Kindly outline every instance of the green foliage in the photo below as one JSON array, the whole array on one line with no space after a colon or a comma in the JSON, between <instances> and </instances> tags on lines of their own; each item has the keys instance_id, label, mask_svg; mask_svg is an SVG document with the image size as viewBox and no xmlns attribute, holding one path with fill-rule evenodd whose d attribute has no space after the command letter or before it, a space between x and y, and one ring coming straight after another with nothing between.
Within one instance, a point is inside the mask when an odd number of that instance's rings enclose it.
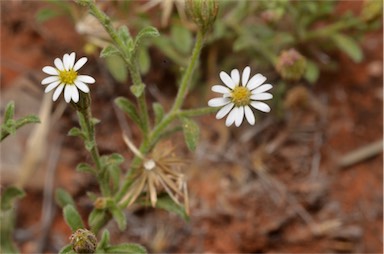
<instances>
[{"instance_id":1,"label":"green foliage","mask_svg":"<svg viewBox=\"0 0 384 254\"><path fill-rule=\"evenodd\" d=\"M110 242L110 234L108 230L104 230L102 234L101 240L99 242L96 251L96 253L130 253L134 254L135 253L139 254L143 254L147 253L147 250L142 246L138 244L129 243L125 243L116 245L111 245Z\"/></svg>"},{"instance_id":2,"label":"green foliage","mask_svg":"<svg viewBox=\"0 0 384 254\"><path fill-rule=\"evenodd\" d=\"M1 193L1 195L0 206L2 211L8 210L12 208L13 206L13 204L16 200L25 196L25 192L22 190L16 187L12 186L8 187Z\"/></svg>"},{"instance_id":3,"label":"green foliage","mask_svg":"<svg viewBox=\"0 0 384 254\"><path fill-rule=\"evenodd\" d=\"M76 209L72 204L67 204L64 208L63 210L64 218L67 224L71 229L73 232L80 228L84 228L84 225L80 215Z\"/></svg>"},{"instance_id":4,"label":"green foliage","mask_svg":"<svg viewBox=\"0 0 384 254\"><path fill-rule=\"evenodd\" d=\"M42 23L60 15L62 14L57 11L49 8L43 8L39 10L38 11L35 16L35 18L38 23Z\"/></svg>"},{"instance_id":5,"label":"green foliage","mask_svg":"<svg viewBox=\"0 0 384 254\"><path fill-rule=\"evenodd\" d=\"M123 231L126 229L127 224L126 217L123 211L124 210L116 206L110 209L112 216L117 223L120 230Z\"/></svg>"},{"instance_id":6,"label":"green foliage","mask_svg":"<svg viewBox=\"0 0 384 254\"><path fill-rule=\"evenodd\" d=\"M176 203L175 202L167 193L164 193L160 195L157 200L156 207L159 208L163 209L167 211L172 212L178 215L183 219L186 221L189 221L189 217L187 213L186 212L184 207ZM146 205L150 205L149 201L148 203L149 204L145 203Z\"/></svg>"},{"instance_id":7,"label":"green foliage","mask_svg":"<svg viewBox=\"0 0 384 254\"><path fill-rule=\"evenodd\" d=\"M0 141L4 140L5 138L11 134L15 134L16 130L27 124L32 123L40 123L40 121L38 117L33 115L29 115L16 120L12 118L14 117L15 106L13 101L12 101L7 104L5 111L3 122L0 126Z\"/></svg>"},{"instance_id":8,"label":"green foliage","mask_svg":"<svg viewBox=\"0 0 384 254\"><path fill-rule=\"evenodd\" d=\"M332 38L338 48L343 52L348 55L351 59L357 63L361 62L363 59L363 54L361 49L354 39L348 36L347 36L340 34L333 34Z\"/></svg>"},{"instance_id":9,"label":"green foliage","mask_svg":"<svg viewBox=\"0 0 384 254\"><path fill-rule=\"evenodd\" d=\"M60 249L59 254L73 254L77 253L72 249L72 244L67 244L69 245L65 245L64 247Z\"/></svg>"},{"instance_id":10,"label":"green foliage","mask_svg":"<svg viewBox=\"0 0 384 254\"><path fill-rule=\"evenodd\" d=\"M153 108L155 116L155 125L159 124L162 119L163 119L164 115L164 110L163 106L159 103L153 103Z\"/></svg>"},{"instance_id":11,"label":"green foliage","mask_svg":"<svg viewBox=\"0 0 384 254\"><path fill-rule=\"evenodd\" d=\"M93 168L90 164L86 163L79 163L76 168L76 170L80 172L87 173L96 174L96 172L95 168Z\"/></svg>"},{"instance_id":12,"label":"green foliage","mask_svg":"<svg viewBox=\"0 0 384 254\"><path fill-rule=\"evenodd\" d=\"M58 205L62 208L63 208L68 205L72 205L74 208L75 204L75 203L73 199L69 193L65 190L61 188L57 188L55 192L55 200Z\"/></svg>"},{"instance_id":13,"label":"green foliage","mask_svg":"<svg viewBox=\"0 0 384 254\"><path fill-rule=\"evenodd\" d=\"M119 51L114 45L110 44L108 45L104 48L102 50L100 53L100 57L103 58L109 57L110 56L119 54Z\"/></svg>"},{"instance_id":14,"label":"green foliage","mask_svg":"<svg viewBox=\"0 0 384 254\"><path fill-rule=\"evenodd\" d=\"M128 71L126 67L124 59L119 55L115 54L111 54L111 55L105 57L106 66L108 70L116 81L123 83L127 81L128 76Z\"/></svg>"},{"instance_id":15,"label":"green foliage","mask_svg":"<svg viewBox=\"0 0 384 254\"><path fill-rule=\"evenodd\" d=\"M88 223L91 228L92 232L98 232L102 226L104 226L107 221L109 220L110 216L111 215L108 215L107 211L103 209L95 209L89 214L88 219Z\"/></svg>"},{"instance_id":16,"label":"green foliage","mask_svg":"<svg viewBox=\"0 0 384 254\"><path fill-rule=\"evenodd\" d=\"M181 118L184 135L184 137L187 147L192 151L194 151L195 150L199 139L200 131L198 124L194 121L188 118L183 117Z\"/></svg>"},{"instance_id":17,"label":"green foliage","mask_svg":"<svg viewBox=\"0 0 384 254\"><path fill-rule=\"evenodd\" d=\"M143 128L141 120L137 112L136 106L129 100L127 98L121 97L119 97L115 99L115 104L123 111L128 115L130 119L136 123L136 124L142 128Z\"/></svg>"},{"instance_id":18,"label":"green foliage","mask_svg":"<svg viewBox=\"0 0 384 254\"><path fill-rule=\"evenodd\" d=\"M133 243L124 243L120 244L108 247L105 249L106 253L116 253L135 254L146 254L147 252L147 250L141 245Z\"/></svg>"}]
</instances>

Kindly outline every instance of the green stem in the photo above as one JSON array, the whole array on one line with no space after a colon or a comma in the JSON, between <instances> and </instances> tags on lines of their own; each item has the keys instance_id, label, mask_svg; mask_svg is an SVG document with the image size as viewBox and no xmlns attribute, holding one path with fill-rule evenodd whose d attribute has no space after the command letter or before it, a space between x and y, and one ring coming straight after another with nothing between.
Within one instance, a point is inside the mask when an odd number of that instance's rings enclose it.
<instances>
[{"instance_id":1,"label":"green stem","mask_svg":"<svg viewBox=\"0 0 384 254\"><path fill-rule=\"evenodd\" d=\"M131 76L133 85L138 87L143 85L140 73L137 67L138 66L135 62L134 56L131 58L125 43L118 35L116 31L112 26L110 18L103 12L91 1L90 1L88 5L92 13L99 21L104 27L112 39L115 43L115 45L119 50L124 61L127 65ZM149 127L149 118L147 106L145 96L145 91L143 91L141 95L137 98L140 114L141 119L143 123L143 133L145 141L148 137Z\"/></svg>"},{"instance_id":2,"label":"green stem","mask_svg":"<svg viewBox=\"0 0 384 254\"><path fill-rule=\"evenodd\" d=\"M204 34L199 30L197 34L196 42L194 47L190 61L186 71L182 79L175 101L171 110L170 113L173 112L177 111L181 107L186 95L188 91L189 86L191 77L196 65L199 56L202 48L203 46Z\"/></svg>"},{"instance_id":3,"label":"green stem","mask_svg":"<svg viewBox=\"0 0 384 254\"><path fill-rule=\"evenodd\" d=\"M137 100L139 108L139 117L140 115L142 121L143 127L144 140L147 140L150 126L150 123L148 111L146 100L145 89L144 89L139 97L137 97ZM137 86L138 87L143 85L143 84L140 73L137 67L139 65L135 64L131 64L129 69L131 76L133 84L133 86Z\"/></svg>"},{"instance_id":4,"label":"green stem","mask_svg":"<svg viewBox=\"0 0 384 254\"><path fill-rule=\"evenodd\" d=\"M126 49L125 44L118 35L115 29L113 28L112 23L109 17L103 12L99 9L93 1L88 2L88 6L91 12L91 14L95 16L104 27L108 33L115 43L120 52L122 53L124 60L128 60L126 58Z\"/></svg>"},{"instance_id":5,"label":"green stem","mask_svg":"<svg viewBox=\"0 0 384 254\"><path fill-rule=\"evenodd\" d=\"M106 196L110 195L110 190L109 185L105 177L105 173L101 163L101 158L98 149L95 136L95 131L94 124L92 121L91 107L88 107L83 110L77 111L80 120L80 124L83 131L86 135L86 141L90 142L92 145L89 151L91 155L92 159L95 164L97 172L97 179L99 183L102 194ZM86 95L89 96L89 94Z\"/></svg>"}]
</instances>

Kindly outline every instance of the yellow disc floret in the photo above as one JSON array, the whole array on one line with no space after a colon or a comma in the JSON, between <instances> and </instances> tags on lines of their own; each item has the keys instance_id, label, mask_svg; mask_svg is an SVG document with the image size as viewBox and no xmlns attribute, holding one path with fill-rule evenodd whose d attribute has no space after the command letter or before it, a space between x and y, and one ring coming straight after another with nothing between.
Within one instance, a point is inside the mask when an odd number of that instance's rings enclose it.
<instances>
[{"instance_id":1,"label":"yellow disc floret","mask_svg":"<svg viewBox=\"0 0 384 254\"><path fill-rule=\"evenodd\" d=\"M68 71L66 70L63 71L59 70L59 77L61 82L65 84L72 85L76 79L78 75L77 72L72 69Z\"/></svg>"},{"instance_id":2,"label":"yellow disc floret","mask_svg":"<svg viewBox=\"0 0 384 254\"><path fill-rule=\"evenodd\" d=\"M250 102L250 96L251 94L247 87L240 86L236 86L233 90L231 94L231 98L236 107L248 105Z\"/></svg>"}]
</instances>

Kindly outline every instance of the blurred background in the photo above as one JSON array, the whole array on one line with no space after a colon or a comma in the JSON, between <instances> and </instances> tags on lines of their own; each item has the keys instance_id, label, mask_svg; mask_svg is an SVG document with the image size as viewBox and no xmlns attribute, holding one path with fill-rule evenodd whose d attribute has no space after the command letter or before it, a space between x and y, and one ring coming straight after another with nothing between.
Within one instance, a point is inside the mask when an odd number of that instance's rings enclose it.
<instances>
[{"instance_id":1,"label":"blurred background","mask_svg":"<svg viewBox=\"0 0 384 254\"><path fill-rule=\"evenodd\" d=\"M108 225L112 243L135 242L143 244L150 252L193 253L383 253L383 56L382 1L282 1L221 1L218 17L205 42L205 46L193 78L193 89L184 104L185 108L206 106L209 99L215 96L209 88L220 81L218 72L251 66L252 74L263 73L273 85L273 100L268 102L272 109L270 114L258 113L255 126L226 127L223 120L216 120L213 115L196 118L201 128L200 142L194 154L186 150L181 133L171 139L180 156L189 159L184 171L188 180L191 216L188 223L173 213L135 205L126 210L128 229L121 233L113 220ZM81 72L95 77L96 83L91 88L93 115L101 121L95 129L101 154L118 152L124 155L123 171L128 168L132 155L123 140L113 101L118 96L133 97L129 89L130 77L119 57L99 58L100 50L109 43L107 34L94 18L83 8L70 1L1 1L1 115L3 119L5 105L11 100L15 101L16 117L38 114L43 123L24 127L0 144L1 187L17 184L25 189L27 195L18 201L15 208L16 224L13 234L14 243L22 253L57 253L68 241L71 231L64 221L61 209L54 201L54 189L62 188L70 192L85 222L93 206L87 195L88 191L98 192L97 179L75 170L77 163L91 161L79 138L66 136L70 128L78 125L75 111L61 99L52 104L50 96L44 96L41 80L46 76L41 69L66 53L76 52L77 57L87 56L89 60ZM152 25L159 29L161 36L147 41L140 53L140 67L148 92L148 103L159 102L167 109L172 105L181 75L187 64L193 46L196 27L188 20L182 1L97 1L102 9L112 17L115 26L126 25L134 36L144 26ZM131 128L135 144L140 142L139 130L133 124Z\"/></svg>"}]
</instances>

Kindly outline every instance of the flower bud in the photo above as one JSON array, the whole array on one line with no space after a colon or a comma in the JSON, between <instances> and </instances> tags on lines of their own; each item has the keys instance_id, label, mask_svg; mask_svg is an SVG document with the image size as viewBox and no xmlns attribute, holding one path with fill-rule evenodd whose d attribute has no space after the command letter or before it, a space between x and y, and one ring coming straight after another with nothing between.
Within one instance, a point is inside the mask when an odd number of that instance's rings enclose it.
<instances>
[{"instance_id":1,"label":"flower bud","mask_svg":"<svg viewBox=\"0 0 384 254\"><path fill-rule=\"evenodd\" d=\"M91 102L91 98L89 93L85 93L81 91L79 91L79 101L76 103L72 101L70 102L73 107L78 111L82 112L86 111L88 107L90 107Z\"/></svg>"},{"instance_id":2,"label":"flower bud","mask_svg":"<svg viewBox=\"0 0 384 254\"><path fill-rule=\"evenodd\" d=\"M300 54L299 52L292 48L293 49L286 50L281 53L276 64L276 69L283 79L291 81L297 81L304 75L306 68L306 61L305 57Z\"/></svg>"},{"instance_id":3,"label":"flower bud","mask_svg":"<svg viewBox=\"0 0 384 254\"><path fill-rule=\"evenodd\" d=\"M96 249L97 241L97 240L95 236L91 231L84 229L79 229L74 233L72 234L70 238L73 250L77 253L94 253Z\"/></svg>"},{"instance_id":4,"label":"flower bud","mask_svg":"<svg viewBox=\"0 0 384 254\"><path fill-rule=\"evenodd\" d=\"M217 16L218 12L218 1L216 0L186 0L185 7L188 14L191 18L196 25L197 23L197 25L202 32L205 33L210 29L214 22Z\"/></svg>"},{"instance_id":5,"label":"flower bud","mask_svg":"<svg viewBox=\"0 0 384 254\"><path fill-rule=\"evenodd\" d=\"M76 2L77 3L83 6L87 6L94 0L75 0Z\"/></svg>"}]
</instances>

